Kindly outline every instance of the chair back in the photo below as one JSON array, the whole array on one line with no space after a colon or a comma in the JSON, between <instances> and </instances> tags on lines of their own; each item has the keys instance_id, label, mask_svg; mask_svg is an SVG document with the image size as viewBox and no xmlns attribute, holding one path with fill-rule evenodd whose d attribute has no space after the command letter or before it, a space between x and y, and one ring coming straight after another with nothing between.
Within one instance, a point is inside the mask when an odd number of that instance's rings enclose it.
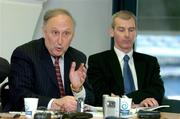
<instances>
[{"instance_id":1,"label":"chair back","mask_svg":"<svg viewBox=\"0 0 180 119\"><path fill-rule=\"evenodd\" d=\"M0 58L0 83L1 83L8 77L10 70L10 66L9 62L5 59L1 57Z\"/></svg>"},{"instance_id":2,"label":"chair back","mask_svg":"<svg viewBox=\"0 0 180 119\"><path fill-rule=\"evenodd\" d=\"M1 101L2 111L7 103L8 103L9 99L9 91L8 82L7 82L3 84L2 83L1 90Z\"/></svg>"},{"instance_id":3,"label":"chair back","mask_svg":"<svg viewBox=\"0 0 180 119\"><path fill-rule=\"evenodd\" d=\"M1 83L0 92L0 97L1 105L1 109L3 109L9 98L9 89L6 88L8 84L8 82L4 82L6 83L2 82L9 76L10 69L10 65L9 62L5 59L1 57L0 58L0 85Z\"/></svg>"}]
</instances>

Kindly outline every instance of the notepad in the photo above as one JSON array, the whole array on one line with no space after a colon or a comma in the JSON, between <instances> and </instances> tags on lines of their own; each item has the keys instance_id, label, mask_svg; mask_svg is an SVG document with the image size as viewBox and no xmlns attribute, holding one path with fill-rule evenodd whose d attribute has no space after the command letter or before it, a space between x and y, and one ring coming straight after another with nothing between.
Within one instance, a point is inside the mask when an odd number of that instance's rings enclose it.
<instances>
[{"instance_id":1,"label":"notepad","mask_svg":"<svg viewBox=\"0 0 180 119\"><path fill-rule=\"evenodd\" d=\"M152 111L162 108L171 107L168 105L159 105L161 106L148 107L140 107L136 108L137 111L141 110L148 111Z\"/></svg>"}]
</instances>

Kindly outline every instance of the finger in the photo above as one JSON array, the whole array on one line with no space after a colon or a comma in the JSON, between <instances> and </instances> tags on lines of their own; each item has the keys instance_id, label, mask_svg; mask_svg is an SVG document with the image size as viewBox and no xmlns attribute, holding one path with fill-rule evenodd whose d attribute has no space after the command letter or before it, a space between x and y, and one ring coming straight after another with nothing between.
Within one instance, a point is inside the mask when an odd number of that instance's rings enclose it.
<instances>
[{"instance_id":1,"label":"finger","mask_svg":"<svg viewBox=\"0 0 180 119\"><path fill-rule=\"evenodd\" d=\"M148 104L148 106L152 107L157 105L158 104L156 100L153 98L148 98L144 101Z\"/></svg>"},{"instance_id":2,"label":"finger","mask_svg":"<svg viewBox=\"0 0 180 119\"><path fill-rule=\"evenodd\" d=\"M83 68L83 72L87 73L87 69L84 65L84 63L82 64L83 66L82 70Z\"/></svg>"},{"instance_id":3,"label":"finger","mask_svg":"<svg viewBox=\"0 0 180 119\"><path fill-rule=\"evenodd\" d=\"M143 101L150 107L154 106L153 99L152 98L148 98Z\"/></svg>"},{"instance_id":4,"label":"finger","mask_svg":"<svg viewBox=\"0 0 180 119\"><path fill-rule=\"evenodd\" d=\"M86 75L85 71L82 75L82 78L85 79L87 75Z\"/></svg>"},{"instance_id":5,"label":"finger","mask_svg":"<svg viewBox=\"0 0 180 119\"><path fill-rule=\"evenodd\" d=\"M111 96L113 97L117 96L113 93L111 93Z\"/></svg>"},{"instance_id":6,"label":"finger","mask_svg":"<svg viewBox=\"0 0 180 119\"><path fill-rule=\"evenodd\" d=\"M143 100L140 104L140 106L144 107L148 107L147 101L146 100L148 99Z\"/></svg>"},{"instance_id":7,"label":"finger","mask_svg":"<svg viewBox=\"0 0 180 119\"><path fill-rule=\"evenodd\" d=\"M82 77L80 79L80 85L82 86L85 81L85 79L86 78Z\"/></svg>"},{"instance_id":8,"label":"finger","mask_svg":"<svg viewBox=\"0 0 180 119\"><path fill-rule=\"evenodd\" d=\"M80 75L80 81L82 84L85 80L87 76L86 72L81 72Z\"/></svg>"},{"instance_id":9,"label":"finger","mask_svg":"<svg viewBox=\"0 0 180 119\"><path fill-rule=\"evenodd\" d=\"M154 104L151 106L159 106L158 102L156 102L158 101L153 98L151 98L151 102Z\"/></svg>"},{"instance_id":10,"label":"finger","mask_svg":"<svg viewBox=\"0 0 180 119\"><path fill-rule=\"evenodd\" d=\"M74 72L75 71L76 63L74 62L72 62L70 70L70 72Z\"/></svg>"},{"instance_id":11,"label":"finger","mask_svg":"<svg viewBox=\"0 0 180 119\"><path fill-rule=\"evenodd\" d=\"M148 100L147 103L149 107L153 107L154 105L154 104L152 100Z\"/></svg>"},{"instance_id":12,"label":"finger","mask_svg":"<svg viewBox=\"0 0 180 119\"><path fill-rule=\"evenodd\" d=\"M148 107L148 104L149 103L145 102L142 104L146 107Z\"/></svg>"},{"instance_id":13,"label":"finger","mask_svg":"<svg viewBox=\"0 0 180 119\"><path fill-rule=\"evenodd\" d=\"M84 63L81 63L78 69L79 71L83 71Z\"/></svg>"}]
</instances>

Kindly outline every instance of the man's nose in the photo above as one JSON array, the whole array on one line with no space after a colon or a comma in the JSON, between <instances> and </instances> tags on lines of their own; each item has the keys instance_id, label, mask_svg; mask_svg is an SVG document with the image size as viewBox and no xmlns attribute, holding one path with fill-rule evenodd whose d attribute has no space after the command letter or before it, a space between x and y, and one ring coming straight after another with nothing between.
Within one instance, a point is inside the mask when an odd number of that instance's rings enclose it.
<instances>
[{"instance_id":1,"label":"man's nose","mask_svg":"<svg viewBox=\"0 0 180 119\"><path fill-rule=\"evenodd\" d=\"M60 32L58 39L58 44L61 44L62 42L62 38L63 40L62 34Z\"/></svg>"},{"instance_id":2,"label":"man's nose","mask_svg":"<svg viewBox=\"0 0 180 119\"><path fill-rule=\"evenodd\" d=\"M129 33L130 34L128 30L125 31L125 36L128 37L129 37Z\"/></svg>"}]
</instances>

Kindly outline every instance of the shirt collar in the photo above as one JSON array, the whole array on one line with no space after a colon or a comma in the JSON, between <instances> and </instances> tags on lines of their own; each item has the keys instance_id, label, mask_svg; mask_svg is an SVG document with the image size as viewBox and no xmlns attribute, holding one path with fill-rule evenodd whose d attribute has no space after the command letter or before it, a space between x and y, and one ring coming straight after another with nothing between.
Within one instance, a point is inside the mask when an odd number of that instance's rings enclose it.
<instances>
[{"instance_id":1,"label":"shirt collar","mask_svg":"<svg viewBox=\"0 0 180 119\"><path fill-rule=\"evenodd\" d=\"M60 56L60 61L63 61L64 59L64 55ZM52 56L51 54L51 58L54 63L55 60L54 56Z\"/></svg>"},{"instance_id":2,"label":"shirt collar","mask_svg":"<svg viewBox=\"0 0 180 119\"><path fill-rule=\"evenodd\" d=\"M130 57L130 61L132 59L133 51L132 49L130 52L126 53L123 52L115 47L114 46L114 50L117 55L119 60L122 61L123 61L123 57L126 55L128 55Z\"/></svg>"}]
</instances>

